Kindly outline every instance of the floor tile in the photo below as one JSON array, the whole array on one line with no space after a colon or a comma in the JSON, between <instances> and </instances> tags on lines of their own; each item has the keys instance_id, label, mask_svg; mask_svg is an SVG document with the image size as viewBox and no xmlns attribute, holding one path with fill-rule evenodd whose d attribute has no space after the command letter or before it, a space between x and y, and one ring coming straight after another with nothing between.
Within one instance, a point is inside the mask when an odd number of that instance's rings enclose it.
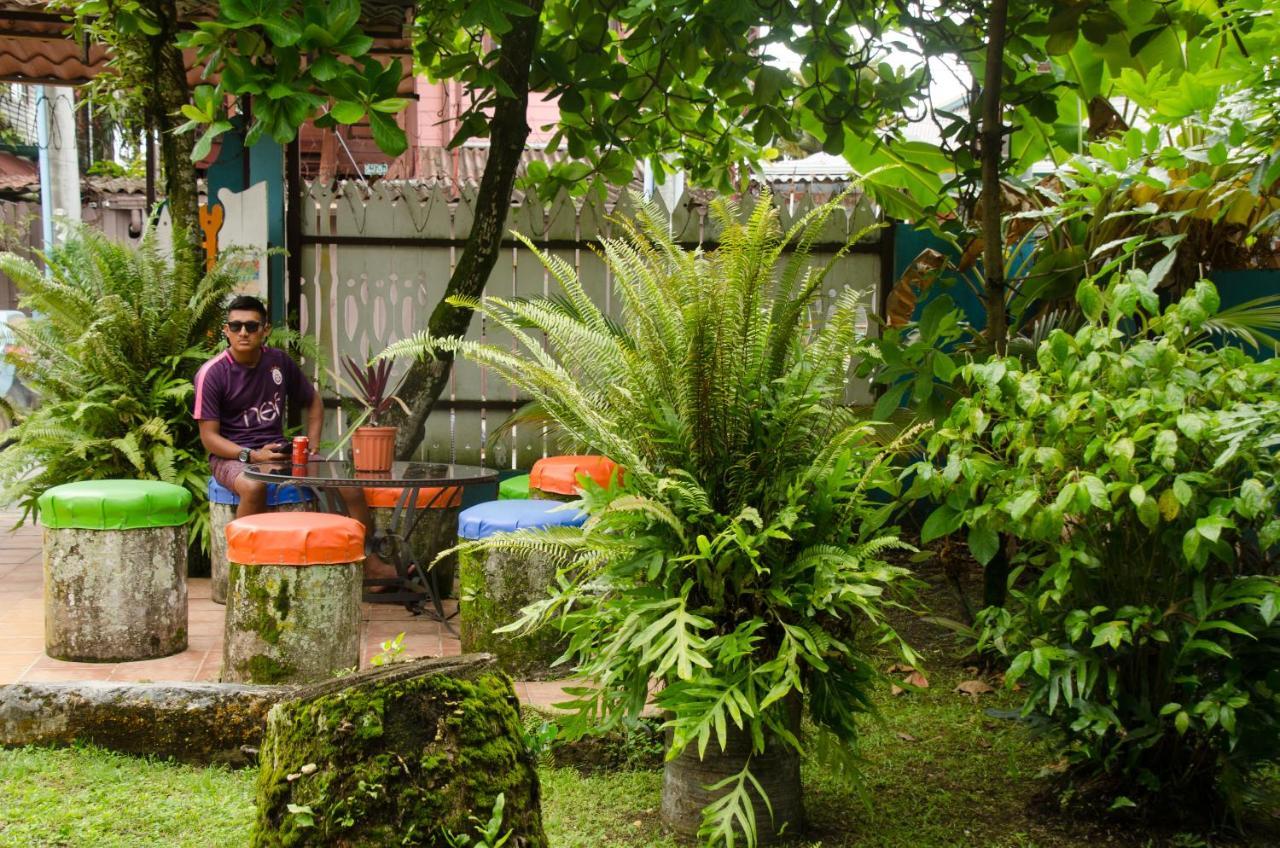
<instances>
[{"instance_id":1,"label":"floor tile","mask_svg":"<svg viewBox=\"0 0 1280 848\"><path fill-rule=\"evenodd\" d=\"M43 635L24 635L22 636L14 636L6 638L0 637L0 658L12 654L43 654L44 644Z\"/></svg>"},{"instance_id":2,"label":"floor tile","mask_svg":"<svg viewBox=\"0 0 1280 848\"><path fill-rule=\"evenodd\" d=\"M0 684L5 684L15 682L37 662L44 654L36 652L0 654Z\"/></svg>"}]
</instances>

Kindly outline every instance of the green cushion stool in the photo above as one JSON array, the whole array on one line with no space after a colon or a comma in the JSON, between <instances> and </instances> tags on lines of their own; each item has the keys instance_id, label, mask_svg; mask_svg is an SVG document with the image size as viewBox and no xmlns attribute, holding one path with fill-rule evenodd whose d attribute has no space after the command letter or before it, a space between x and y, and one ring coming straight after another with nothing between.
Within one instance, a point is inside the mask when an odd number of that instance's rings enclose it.
<instances>
[{"instance_id":1,"label":"green cushion stool","mask_svg":"<svg viewBox=\"0 0 1280 848\"><path fill-rule=\"evenodd\" d=\"M186 488L158 481L132 480L99 480L69 483L48 489L38 500L39 518L44 527L44 576L45 650L49 656L60 659L95 662L115 662L156 658L183 651L187 645L187 524L192 497Z\"/></svg>"},{"instance_id":2,"label":"green cushion stool","mask_svg":"<svg viewBox=\"0 0 1280 848\"><path fill-rule=\"evenodd\" d=\"M500 482L498 488L498 500L520 500L529 499L530 475L524 474L506 479Z\"/></svg>"}]
</instances>

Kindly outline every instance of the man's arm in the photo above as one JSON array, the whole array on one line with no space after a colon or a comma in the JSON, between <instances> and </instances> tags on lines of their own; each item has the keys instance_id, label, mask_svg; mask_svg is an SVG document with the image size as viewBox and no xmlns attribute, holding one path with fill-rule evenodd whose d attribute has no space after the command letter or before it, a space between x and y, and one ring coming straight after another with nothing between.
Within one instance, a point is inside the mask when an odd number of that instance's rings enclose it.
<instances>
[{"instance_id":1,"label":"man's arm","mask_svg":"<svg viewBox=\"0 0 1280 848\"><path fill-rule=\"evenodd\" d=\"M313 395L307 410L307 419L305 431L308 437L310 452L319 454L324 421L324 406L320 391L317 387L313 387Z\"/></svg>"},{"instance_id":2,"label":"man's arm","mask_svg":"<svg viewBox=\"0 0 1280 848\"><path fill-rule=\"evenodd\" d=\"M238 459L241 446L222 436L220 432L220 421L210 419L202 419L198 421L200 438L203 446L212 455L227 459ZM250 450L250 461L256 463L281 461L289 457L285 450L275 451L270 450L271 446Z\"/></svg>"}]
</instances>

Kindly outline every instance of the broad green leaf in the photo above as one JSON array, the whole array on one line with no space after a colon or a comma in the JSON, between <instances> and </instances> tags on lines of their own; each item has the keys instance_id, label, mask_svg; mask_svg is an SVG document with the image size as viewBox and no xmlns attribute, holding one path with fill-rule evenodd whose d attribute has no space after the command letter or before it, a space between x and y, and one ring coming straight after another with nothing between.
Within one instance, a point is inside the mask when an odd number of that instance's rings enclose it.
<instances>
[{"instance_id":1,"label":"broad green leaf","mask_svg":"<svg viewBox=\"0 0 1280 848\"><path fill-rule=\"evenodd\" d=\"M408 143L406 134L393 118L381 112L373 111L368 113L374 139L381 151L390 156L398 156L406 150Z\"/></svg>"},{"instance_id":2,"label":"broad green leaf","mask_svg":"<svg viewBox=\"0 0 1280 848\"><path fill-rule=\"evenodd\" d=\"M971 526L968 537L968 546L975 559L982 565L986 565L993 559L999 548L999 536L994 530L984 524Z\"/></svg>"},{"instance_id":3,"label":"broad green leaf","mask_svg":"<svg viewBox=\"0 0 1280 848\"><path fill-rule=\"evenodd\" d=\"M925 521L921 531L921 543L926 543L954 532L962 525L964 514L945 504L935 509Z\"/></svg>"},{"instance_id":4,"label":"broad green leaf","mask_svg":"<svg viewBox=\"0 0 1280 848\"><path fill-rule=\"evenodd\" d=\"M1020 521L1027 513L1030 509L1036 505L1038 498L1038 493L1032 490L1028 490L1022 492L1018 495L1008 504L1007 509L1011 517L1016 521Z\"/></svg>"},{"instance_id":5,"label":"broad green leaf","mask_svg":"<svg viewBox=\"0 0 1280 848\"><path fill-rule=\"evenodd\" d=\"M1092 321L1096 321L1101 317L1104 303L1102 294L1096 286L1087 280L1079 285L1076 291L1076 300L1085 316Z\"/></svg>"},{"instance_id":6,"label":"broad green leaf","mask_svg":"<svg viewBox=\"0 0 1280 848\"><path fill-rule=\"evenodd\" d=\"M330 114L340 123L350 125L359 121L366 115L366 110L363 104L352 101L340 101L335 103L331 109Z\"/></svg>"},{"instance_id":7,"label":"broad green leaf","mask_svg":"<svg viewBox=\"0 0 1280 848\"><path fill-rule=\"evenodd\" d=\"M1265 487L1257 478L1249 478L1242 483L1236 499L1237 511L1247 519L1253 519L1263 514L1268 505Z\"/></svg>"}]
</instances>

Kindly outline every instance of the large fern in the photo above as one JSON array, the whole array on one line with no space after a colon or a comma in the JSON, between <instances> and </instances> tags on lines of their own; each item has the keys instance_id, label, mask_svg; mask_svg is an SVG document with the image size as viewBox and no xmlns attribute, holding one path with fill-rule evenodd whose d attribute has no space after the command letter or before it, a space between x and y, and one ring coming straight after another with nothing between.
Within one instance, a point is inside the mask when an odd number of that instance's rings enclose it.
<instances>
[{"instance_id":1,"label":"large fern","mask_svg":"<svg viewBox=\"0 0 1280 848\"><path fill-rule=\"evenodd\" d=\"M100 232L84 226L46 257L49 273L13 254L0 254L0 269L15 281L21 294L21 304L38 316L15 328L25 353L13 360L23 380L42 397L39 407L7 435L13 442L0 455L0 499L22 507L24 520L46 488L69 481L121 477L164 480L190 488L200 508L191 526L192 542L208 549L208 519L204 493L208 467L190 411L193 374L215 351L224 302L239 280L228 257L207 273L170 262L149 231L136 249L112 241Z\"/></svg>"},{"instance_id":2,"label":"large fern","mask_svg":"<svg viewBox=\"0 0 1280 848\"><path fill-rule=\"evenodd\" d=\"M663 683L656 700L672 716L673 754L688 745L723 744L729 723L746 729L760 750L767 732L796 746L783 706L793 695L805 696L812 719L846 744L854 741L856 713L868 709L869 665L861 654L868 639L901 647L882 617L884 590L904 573L881 560L885 550L902 544L885 528L896 483L870 427L846 406L850 368L859 348L859 301L850 289L819 313L819 298L835 259L818 266L809 252L831 214L844 214L838 202L822 206L784 233L768 196L746 211L723 199L711 208L724 233L716 251L686 251L672 241L660 210L640 201L637 219L616 221L621 235L601 244L623 312L618 322L600 312L566 262L538 253L562 289L555 299L508 300L492 296L470 304L515 336L518 351L465 340L418 336L391 346L384 357L454 351L492 369L520 390L573 443L591 447L626 467L623 487L587 489L581 504L591 516L584 530L527 531L477 542L472 547L512 547L558 557L561 578L546 599L527 608L516 627L560 626L570 640L564 659L597 685L581 691L570 733L617 722L643 709L655 678ZM746 809L755 784L748 774L733 794L707 810L706 839L721 842L753 819Z\"/></svg>"}]
</instances>

